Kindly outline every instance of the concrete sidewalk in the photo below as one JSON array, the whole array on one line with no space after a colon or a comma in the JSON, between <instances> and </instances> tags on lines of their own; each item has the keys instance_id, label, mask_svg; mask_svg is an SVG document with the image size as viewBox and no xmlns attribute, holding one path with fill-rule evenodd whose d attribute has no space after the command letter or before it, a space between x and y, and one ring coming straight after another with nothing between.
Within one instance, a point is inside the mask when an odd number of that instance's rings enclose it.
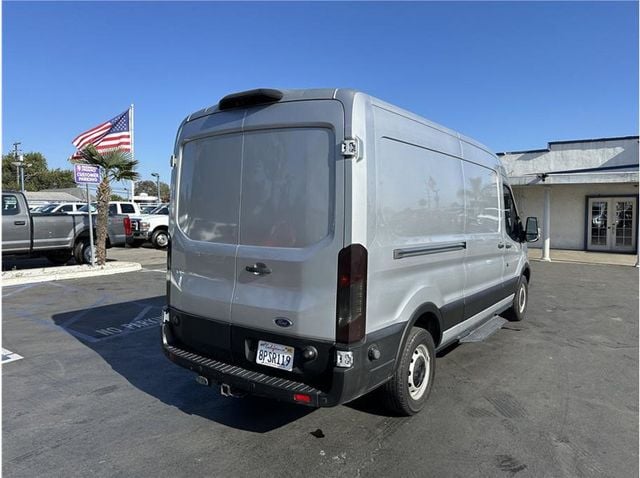
<instances>
[{"instance_id":1,"label":"concrete sidewalk","mask_svg":"<svg viewBox=\"0 0 640 478\"><path fill-rule=\"evenodd\" d=\"M565 262L591 264L633 266L637 265L637 256L634 254L608 253L603 252L581 251L552 249L550 252L551 261L556 262ZM533 249L529 248L528 255L530 260L536 260L540 261L542 256L542 249Z\"/></svg>"}]
</instances>

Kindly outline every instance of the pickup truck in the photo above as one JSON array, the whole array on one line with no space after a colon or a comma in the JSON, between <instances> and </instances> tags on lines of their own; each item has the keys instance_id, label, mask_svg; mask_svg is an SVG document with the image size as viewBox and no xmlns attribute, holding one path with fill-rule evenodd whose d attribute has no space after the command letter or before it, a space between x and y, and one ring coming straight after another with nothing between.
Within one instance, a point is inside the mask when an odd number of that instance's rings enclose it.
<instances>
[{"instance_id":1,"label":"pickup truck","mask_svg":"<svg viewBox=\"0 0 640 478\"><path fill-rule=\"evenodd\" d=\"M150 214L132 218L133 239L129 242L131 246L138 247L146 241L150 241L155 248L162 249L167 247L169 243L168 225L169 217L169 208L168 204L163 204L158 207Z\"/></svg>"},{"instance_id":2,"label":"pickup truck","mask_svg":"<svg viewBox=\"0 0 640 478\"><path fill-rule=\"evenodd\" d=\"M90 263L91 255L89 240L89 221L87 215L51 214L30 213L25 196L21 192L2 191L2 256L28 256L33 257L44 256L53 263L59 265L67 263L73 256L78 264ZM108 228L107 248L115 246L124 246L131 236L131 221L128 216L120 215L109 215ZM93 224L95 238L95 220Z\"/></svg>"}]
</instances>

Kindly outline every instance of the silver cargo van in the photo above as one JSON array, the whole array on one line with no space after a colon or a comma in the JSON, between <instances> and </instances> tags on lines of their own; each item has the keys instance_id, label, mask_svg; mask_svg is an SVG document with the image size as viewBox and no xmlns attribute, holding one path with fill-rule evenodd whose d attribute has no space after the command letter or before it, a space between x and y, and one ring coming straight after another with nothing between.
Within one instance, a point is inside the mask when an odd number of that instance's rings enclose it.
<instances>
[{"instance_id":1,"label":"silver cargo van","mask_svg":"<svg viewBox=\"0 0 640 478\"><path fill-rule=\"evenodd\" d=\"M169 229L171 240L168 257L167 301L162 328L163 350L170 360L196 373L199 384L220 384L223 395L256 394L315 407L332 406L349 401L380 387L389 406L399 414L415 414L423 407L434 378L436 351L460 339L500 312L520 321L526 313L530 275L525 242L538 239L537 218L529 218L523 228L502 164L487 148L453 131L363 93L345 89L282 90L260 89L225 96L217 105L189 115L180 126L174 151Z\"/></svg>"}]
</instances>

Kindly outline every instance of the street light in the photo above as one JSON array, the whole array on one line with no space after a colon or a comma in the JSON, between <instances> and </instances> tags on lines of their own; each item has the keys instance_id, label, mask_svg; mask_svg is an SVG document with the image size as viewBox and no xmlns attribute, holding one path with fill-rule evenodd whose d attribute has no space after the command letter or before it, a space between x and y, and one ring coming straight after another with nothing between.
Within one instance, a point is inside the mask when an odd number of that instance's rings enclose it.
<instances>
[{"instance_id":1,"label":"street light","mask_svg":"<svg viewBox=\"0 0 640 478\"><path fill-rule=\"evenodd\" d=\"M161 201L160 196L160 184L159 180L160 176L158 173L151 173L151 176L156 178L157 196L158 203L159 205Z\"/></svg>"}]
</instances>

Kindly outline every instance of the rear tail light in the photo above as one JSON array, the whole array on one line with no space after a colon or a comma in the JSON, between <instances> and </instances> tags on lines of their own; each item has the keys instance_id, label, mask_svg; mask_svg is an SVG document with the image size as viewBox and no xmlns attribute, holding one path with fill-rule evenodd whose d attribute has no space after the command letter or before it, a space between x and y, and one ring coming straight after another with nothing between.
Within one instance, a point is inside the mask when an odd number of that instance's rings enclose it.
<instances>
[{"instance_id":1,"label":"rear tail light","mask_svg":"<svg viewBox=\"0 0 640 478\"><path fill-rule=\"evenodd\" d=\"M124 225L125 235L129 236L130 235L132 234L132 229L131 220L129 217L125 217L123 221Z\"/></svg>"},{"instance_id":2,"label":"rear tail light","mask_svg":"<svg viewBox=\"0 0 640 478\"><path fill-rule=\"evenodd\" d=\"M310 395L297 393L293 395L293 400L297 402L306 403L311 403L312 399Z\"/></svg>"},{"instance_id":3,"label":"rear tail light","mask_svg":"<svg viewBox=\"0 0 640 478\"><path fill-rule=\"evenodd\" d=\"M367 257L367 251L365 247L359 244L353 244L341 250L338 257L337 301L336 316L336 341L342 343L352 343L362 340L365 334L366 320Z\"/></svg>"}]
</instances>

